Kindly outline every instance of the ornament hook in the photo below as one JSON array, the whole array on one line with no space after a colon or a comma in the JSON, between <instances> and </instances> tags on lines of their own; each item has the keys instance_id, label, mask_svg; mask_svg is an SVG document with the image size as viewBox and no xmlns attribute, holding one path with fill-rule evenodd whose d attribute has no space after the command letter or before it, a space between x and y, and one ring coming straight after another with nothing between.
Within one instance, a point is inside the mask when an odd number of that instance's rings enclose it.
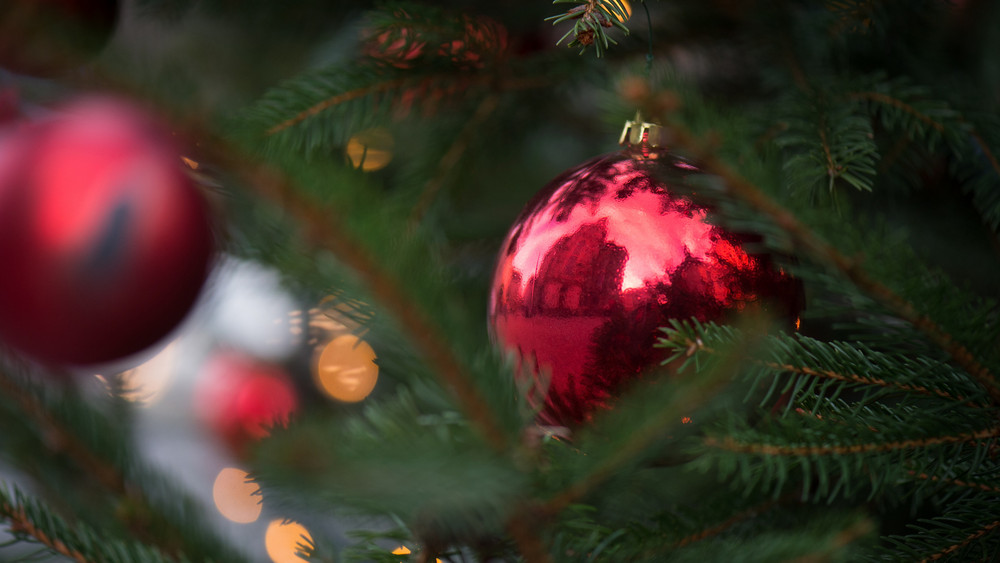
<instances>
[{"instance_id":1,"label":"ornament hook","mask_svg":"<svg viewBox=\"0 0 1000 563\"><path fill-rule=\"evenodd\" d=\"M618 144L630 149L637 148L641 150L644 156L649 157L650 149L661 149L666 147L666 131L661 125L643 121L641 112L637 111L634 119L625 122Z\"/></svg>"}]
</instances>

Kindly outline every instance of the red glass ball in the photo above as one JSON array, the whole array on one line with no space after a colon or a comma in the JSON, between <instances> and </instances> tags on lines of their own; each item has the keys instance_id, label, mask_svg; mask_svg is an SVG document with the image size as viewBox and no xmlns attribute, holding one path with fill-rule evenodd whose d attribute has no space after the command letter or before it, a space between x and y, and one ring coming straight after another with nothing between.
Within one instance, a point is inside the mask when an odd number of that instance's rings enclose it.
<instances>
[{"instance_id":1,"label":"red glass ball","mask_svg":"<svg viewBox=\"0 0 1000 563\"><path fill-rule=\"evenodd\" d=\"M250 443L268 435L274 425L287 426L290 416L298 409L298 397L291 378L279 367L240 354L227 352L217 355L206 364L196 394L196 411L200 419L206 423L227 446L237 453L242 453Z\"/></svg>"},{"instance_id":2,"label":"red glass ball","mask_svg":"<svg viewBox=\"0 0 1000 563\"><path fill-rule=\"evenodd\" d=\"M118 0L3 0L0 4L0 66L16 72L37 75L47 75L73 68L100 51L111 37L117 23L119 10Z\"/></svg>"},{"instance_id":3,"label":"red glass ball","mask_svg":"<svg viewBox=\"0 0 1000 563\"><path fill-rule=\"evenodd\" d=\"M502 246L491 288L489 318L492 336L503 349L514 352L527 372L535 378L528 400L548 388L539 415L540 423L573 426L590 419L596 410L607 408L624 387L665 358L665 351L652 346L672 318L720 321L751 308L769 309L781 318L794 318L799 308L799 286L791 277L774 268L766 255L750 255L744 245L755 237L730 232L708 221L708 207L694 201L685 180L698 169L664 151L646 159L626 151L596 158L560 175L538 193L516 220Z\"/></svg>"},{"instance_id":4,"label":"red glass ball","mask_svg":"<svg viewBox=\"0 0 1000 563\"><path fill-rule=\"evenodd\" d=\"M50 364L89 365L119 360L145 350L172 331L195 303L209 271L214 247L206 203L181 167L181 159L166 134L146 114L128 104L113 99L93 99L76 102L51 120L25 125L0 140L0 326L0 341L37 360Z\"/></svg>"}]
</instances>

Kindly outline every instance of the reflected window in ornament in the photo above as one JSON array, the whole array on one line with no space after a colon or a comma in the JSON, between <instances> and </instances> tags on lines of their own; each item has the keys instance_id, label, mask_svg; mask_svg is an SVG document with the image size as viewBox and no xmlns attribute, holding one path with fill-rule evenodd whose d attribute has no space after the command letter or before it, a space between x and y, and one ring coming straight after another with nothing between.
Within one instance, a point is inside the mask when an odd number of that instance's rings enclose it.
<instances>
[{"instance_id":1,"label":"reflected window in ornament","mask_svg":"<svg viewBox=\"0 0 1000 563\"><path fill-rule=\"evenodd\" d=\"M378 378L378 367L375 362L376 356L374 351L368 343L351 334L344 334L333 339L323 348L313 366L313 373L317 386L326 394L333 399L344 402L358 402L366 398L373 390Z\"/></svg>"},{"instance_id":2,"label":"reflected window in ornament","mask_svg":"<svg viewBox=\"0 0 1000 563\"><path fill-rule=\"evenodd\" d=\"M218 510L224 517L233 522L240 523L251 523L257 520L262 510L261 498L258 485L250 480L247 472L237 468L228 467L221 470L217 476L213 485L213 499Z\"/></svg>"},{"instance_id":3,"label":"reflected window in ornament","mask_svg":"<svg viewBox=\"0 0 1000 563\"><path fill-rule=\"evenodd\" d=\"M267 553L274 563L302 563L303 559L298 556L299 553L307 553L311 551L312 543L311 535L305 527L295 521L276 519L269 523L265 536L265 544Z\"/></svg>"},{"instance_id":4,"label":"reflected window in ornament","mask_svg":"<svg viewBox=\"0 0 1000 563\"><path fill-rule=\"evenodd\" d=\"M388 165L393 157L394 140L392 136L386 129L376 128L360 132L350 138L346 148L346 153L353 166L367 172L381 169Z\"/></svg>"}]
</instances>

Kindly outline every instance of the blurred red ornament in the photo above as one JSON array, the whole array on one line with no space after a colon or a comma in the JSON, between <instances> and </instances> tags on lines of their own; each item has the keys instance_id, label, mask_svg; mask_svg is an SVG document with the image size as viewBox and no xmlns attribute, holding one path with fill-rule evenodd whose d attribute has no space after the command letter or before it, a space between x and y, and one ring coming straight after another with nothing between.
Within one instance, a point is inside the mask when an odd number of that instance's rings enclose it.
<instances>
[{"instance_id":1,"label":"blurred red ornament","mask_svg":"<svg viewBox=\"0 0 1000 563\"><path fill-rule=\"evenodd\" d=\"M0 279L0 340L44 363L80 365L96 364L121 359L150 347L174 329L192 307L207 277L213 255L213 239L205 202L181 167L180 157L165 134L151 118L126 102L97 98L76 102L48 121L24 124L0 139L0 261L4 272Z\"/></svg>"},{"instance_id":2,"label":"blurred red ornament","mask_svg":"<svg viewBox=\"0 0 1000 563\"><path fill-rule=\"evenodd\" d=\"M19 73L46 75L75 67L100 51L111 37L118 19L119 6L117 0L5 0L0 3L0 66Z\"/></svg>"},{"instance_id":3,"label":"blurred red ornament","mask_svg":"<svg viewBox=\"0 0 1000 563\"><path fill-rule=\"evenodd\" d=\"M624 387L665 358L664 351L653 346L662 328L672 319L723 320L751 309L770 309L778 317L794 319L800 307L798 282L773 268L768 257L749 254L742 246L754 238L729 232L707 220L708 207L694 202L685 186L686 177L699 172L694 166L650 144L647 139L628 150L593 159L560 175L538 193L516 220L501 249L490 292L489 319L492 335L501 347L517 354L523 371L534 377L528 398L540 410L539 423L572 426L590 419L597 409L607 408ZM539 395L547 388L543 405Z\"/></svg>"},{"instance_id":4,"label":"blurred red ornament","mask_svg":"<svg viewBox=\"0 0 1000 563\"><path fill-rule=\"evenodd\" d=\"M287 426L290 417L298 407L298 397L291 378L279 367L240 354L227 352L215 356L205 366L195 397L196 414L235 452L240 455L250 443L269 435L270 429L276 425Z\"/></svg>"}]
</instances>

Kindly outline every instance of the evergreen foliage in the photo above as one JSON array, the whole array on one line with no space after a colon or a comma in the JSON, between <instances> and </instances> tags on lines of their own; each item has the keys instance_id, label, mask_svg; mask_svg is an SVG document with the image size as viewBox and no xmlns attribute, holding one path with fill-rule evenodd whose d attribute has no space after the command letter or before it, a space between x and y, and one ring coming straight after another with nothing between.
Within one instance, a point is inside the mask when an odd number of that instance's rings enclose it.
<instances>
[{"instance_id":1,"label":"evergreen foliage","mask_svg":"<svg viewBox=\"0 0 1000 563\"><path fill-rule=\"evenodd\" d=\"M361 407L309 404L287 429L276 430L248 455L265 503L306 520L342 524L343 536L313 526L308 558L324 561L989 561L1000 553L998 438L1000 434L1000 55L1000 8L987 2L811 0L776 2L557 0L559 15L549 5L391 2L375 5L314 1L280 9L267 2L141 0L135 17L160 22L176 42L205 22L233 41L207 57L259 57L260 72L213 104L207 92L171 102L180 135L196 139L203 187L222 208L226 253L275 266L304 299L330 295L329 306L378 352L379 391ZM756 247L801 281L807 308L796 322L745 315L727 326L675 318L657 344L671 354L573 435L535 425L517 361L495 350L485 327L487 293L494 256L507 226L535 190L563 169L613 147L617 124L638 110L666 127L673 149L699 164L692 188L725 227L762 234ZM0 373L0 463L16 477L0 489L0 527L12 536L0 555L29 547L57 561L239 561L245 559L206 523L205 508L140 458L129 431L134 407L118 396L94 398L79 379L23 362L4 349ZM158 66L130 57L125 38L90 69L48 81L24 79L23 94L41 107L62 92L108 89L156 100L173 91L171 70L186 66L163 47ZM376 127L396 138L391 166L372 172L344 152L352 136ZM206 72L205 91L221 78ZM194 74L175 81L197 88Z\"/></svg>"}]
</instances>

